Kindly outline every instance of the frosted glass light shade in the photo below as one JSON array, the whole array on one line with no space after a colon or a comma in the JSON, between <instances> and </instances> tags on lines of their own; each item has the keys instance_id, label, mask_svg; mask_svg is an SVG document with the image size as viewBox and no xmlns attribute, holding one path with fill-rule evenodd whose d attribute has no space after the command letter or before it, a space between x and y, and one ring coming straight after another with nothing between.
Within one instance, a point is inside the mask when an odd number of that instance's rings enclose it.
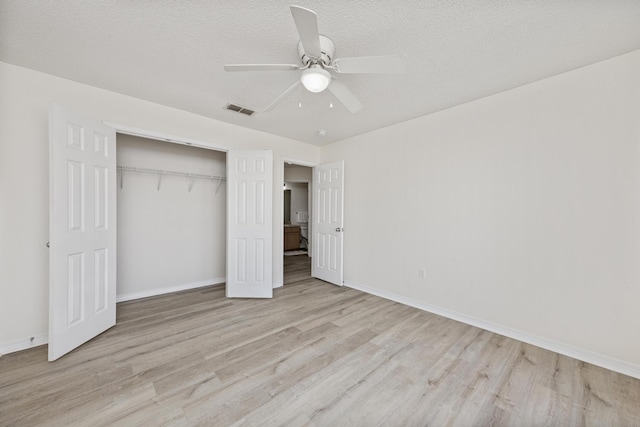
<instances>
[{"instance_id":1,"label":"frosted glass light shade","mask_svg":"<svg viewBox=\"0 0 640 427\"><path fill-rule=\"evenodd\" d=\"M329 72L317 65L303 71L301 77L301 82L308 91L316 93L324 91L328 86L331 80L331 77Z\"/></svg>"}]
</instances>

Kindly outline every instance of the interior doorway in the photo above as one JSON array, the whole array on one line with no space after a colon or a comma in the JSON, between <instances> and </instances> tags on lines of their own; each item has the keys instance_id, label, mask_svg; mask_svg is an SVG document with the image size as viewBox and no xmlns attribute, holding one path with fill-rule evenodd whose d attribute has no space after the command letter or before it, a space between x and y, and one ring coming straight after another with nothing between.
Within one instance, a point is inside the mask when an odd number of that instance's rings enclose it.
<instances>
[{"instance_id":1,"label":"interior doorway","mask_svg":"<svg viewBox=\"0 0 640 427\"><path fill-rule=\"evenodd\" d=\"M311 278L312 236L310 229L311 220L311 190L313 169L307 166L299 165L289 162L284 162L283 203L283 284L285 285Z\"/></svg>"}]
</instances>

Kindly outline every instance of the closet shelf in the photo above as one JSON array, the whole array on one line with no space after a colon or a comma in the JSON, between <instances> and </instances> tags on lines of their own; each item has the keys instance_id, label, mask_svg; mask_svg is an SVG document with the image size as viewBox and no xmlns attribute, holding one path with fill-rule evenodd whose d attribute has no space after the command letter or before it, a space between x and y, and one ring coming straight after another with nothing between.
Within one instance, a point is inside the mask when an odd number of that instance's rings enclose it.
<instances>
[{"instance_id":1,"label":"closet shelf","mask_svg":"<svg viewBox=\"0 0 640 427\"><path fill-rule=\"evenodd\" d=\"M122 166L118 165L117 168L118 170L123 171L145 173L160 175L165 175L180 176L192 178L208 179L215 180L226 180L226 177L213 175L198 174L182 172L154 169L133 167L129 166Z\"/></svg>"},{"instance_id":2,"label":"closet shelf","mask_svg":"<svg viewBox=\"0 0 640 427\"><path fill-rule=\"evenodd\" d=\"M190 193L193 186L193 181L196 179L206 179L218 181L218 185L216 189L216 195L223 180L226 181L226 177L222 176L191 173L173 171L154 169L117 165L117 169L120 173L120 188L123 188L123 172L129 172L144 173L158 175L158 190L159 192L162 180L162 176L167 175L185 177L192 179L189 186L189 191Z\"/></svg>"}]
</instances>

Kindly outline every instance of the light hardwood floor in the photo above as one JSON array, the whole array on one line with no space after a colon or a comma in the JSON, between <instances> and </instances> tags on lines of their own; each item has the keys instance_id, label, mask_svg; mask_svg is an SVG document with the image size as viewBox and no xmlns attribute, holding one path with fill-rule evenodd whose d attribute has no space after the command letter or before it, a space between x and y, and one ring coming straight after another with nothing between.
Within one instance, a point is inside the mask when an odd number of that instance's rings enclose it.
<instances>
[{"instance_id":1,"label":"light hardwood floor","mask_svg":"<svg viewBox=\"0 0 640 427\"><path fill-rule=\"evenodd\" d=\"M302 280L311 278L311 259L306 255L297 255L295 256L284 256L284 278L283 283L286 285Z\"/></svg>"},{"instance_id":2,"label":"light hardwood floor","mask_svg":"<svg viewBox=\"0 0 640 427\"><path fill-rule=\"evenodd\" d=\"M640 426L640 380L635 379L429 313L350 289L335 286L303 276L302 258L285 261L289 269L297 269L297 279L277 290L272 300L225 299L223 286L212 287L118 304L118 325L54 363L46 363L46 346L0 357L0 425L100 426L105 425L183 425L402 426L446 425L569 426Z\"/></svg>"}]
</instances>

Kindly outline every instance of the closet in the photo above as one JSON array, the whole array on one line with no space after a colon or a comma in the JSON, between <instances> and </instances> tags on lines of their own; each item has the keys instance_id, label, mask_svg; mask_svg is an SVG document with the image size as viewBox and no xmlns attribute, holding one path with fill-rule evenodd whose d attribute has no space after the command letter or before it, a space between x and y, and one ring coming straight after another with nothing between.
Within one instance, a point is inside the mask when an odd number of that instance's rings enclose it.
<instances>
[{"instance_id":1,"label":"closet","mask_svg":"<svg viewBox=\"0 0 640 427\"><path fill-rule=\"evenodd\" d=\"M117 295L118 301L138 298L224 282L226 263L226 187L225 183L226 163L226 153L222 152L127 135L117 134L117 174Z\"/></svg>"}]
</instances>

